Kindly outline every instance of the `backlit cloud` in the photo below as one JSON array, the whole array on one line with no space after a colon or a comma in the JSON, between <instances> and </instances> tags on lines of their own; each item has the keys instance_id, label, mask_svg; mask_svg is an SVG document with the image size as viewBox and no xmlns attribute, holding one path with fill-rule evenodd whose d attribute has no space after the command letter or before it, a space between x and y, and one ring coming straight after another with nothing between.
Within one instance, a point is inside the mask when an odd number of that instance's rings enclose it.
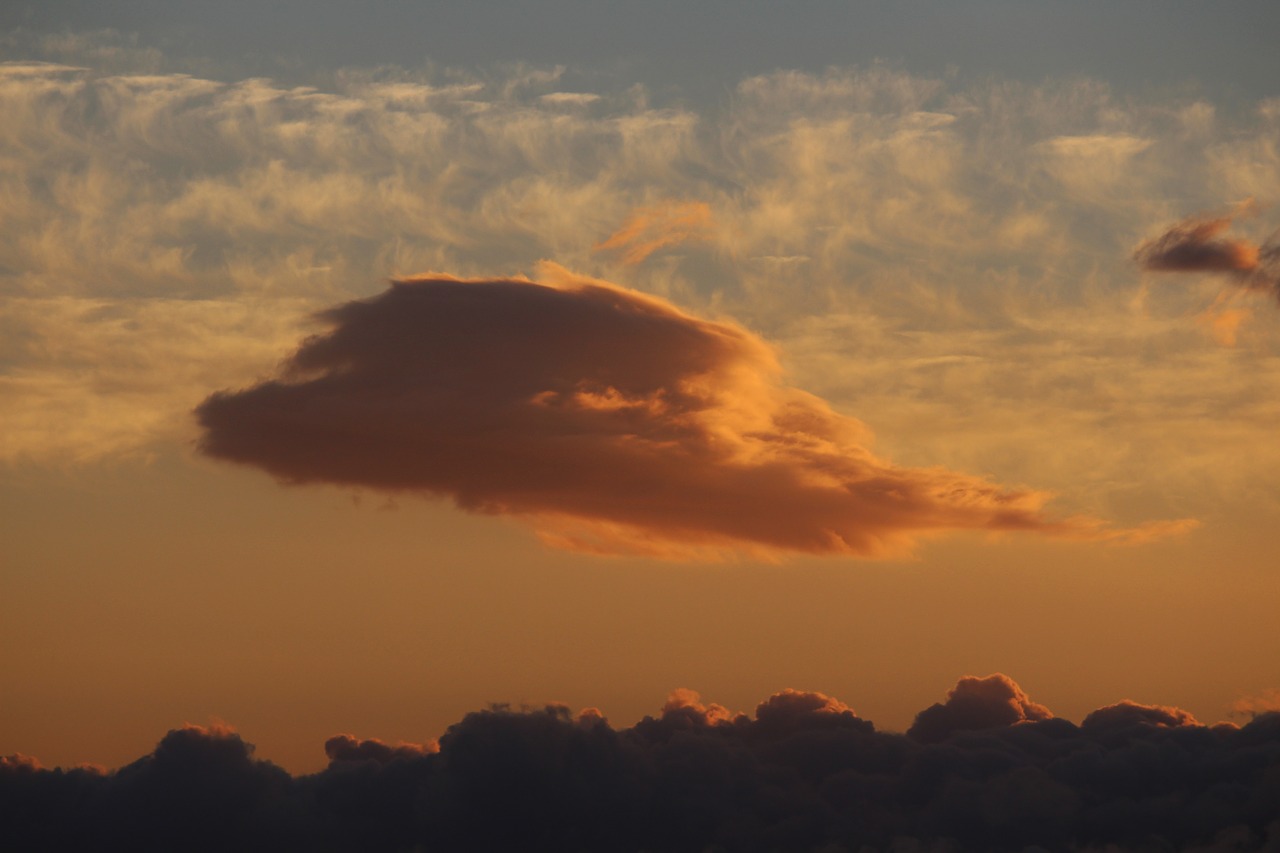
<instances>
[{"instance_id":1,"label":"backlit cloud","mask_svg":"<svg viewBox=\"0 0 1280 853\"><path fill-rule=\"evenodd\" d=\"M782 384L776 355L764 341L735 325L698 319L661 300L547 265L543 284L523 279L463 280L438 275L400 280L381 296L338 306L320 315L333 328L304 342L276 379L209 397L196 411L204 432L199 448L211 457L260 467L287 483L325 483L450 496L463 510L526 517L550 544L571 549L684 557L724 549L868 556L901 553L921 534L955 529L1032 531L1090 538L1125 536L1092 520L1053 521L1040 510L1046 496L944 469L898 467L871 452L871 434L861 422L835 412L822 400Z\"/></svg>"}]
</instances>

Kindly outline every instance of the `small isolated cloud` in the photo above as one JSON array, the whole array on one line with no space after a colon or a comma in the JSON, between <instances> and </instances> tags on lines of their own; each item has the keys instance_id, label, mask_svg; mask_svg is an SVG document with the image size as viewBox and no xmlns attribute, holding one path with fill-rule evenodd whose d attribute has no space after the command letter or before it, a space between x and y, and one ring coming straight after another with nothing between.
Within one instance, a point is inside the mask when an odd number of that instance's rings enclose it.
<instances>
[{"instance_id":1,"label":"small isolated cloud","mask_svg":"<svg viewBox=\"0 0 1280 853\"><path fill-rule=\"evenodd\" d=\"M1133 256L1144 269L1156 272L1192 272L1225 274L1238 285L1248 289L1264 291L1280 299L1280 244L1275 236L1260 246L1246 239L1223 236L1236 219L1253 211L1253 203L1245 203L1229 214L1216 217L1191 217L1176 224L1161 235L1140 245Z\"/></svg>"},{"instance_id":2,"label":"small isolated cloud","mask_svg":"<svg viewBox=\"0 0 1280 853\"><path fill-rule=\"evenodd\" d=\"M948 530L1031 531L1098 539L1121 535L1092 520L1053 521L1040 510L1046 495L940 468L901 468L872 454L870 433L860 421L834 412L822 399L782 385L775 353L765 342L736 325L697 319L661 300L546 265L546 284L523 279L465 280L436 275L398 281L381 296L338 306L319 315L332 328L305 341L274 380L210 396L195 410L203 432L199 447L207 456L261 468L289 484L323 483L450 496L464 510L526 518L550 545L585 551L689 558L740 549L765 556L789 552L869 556L902 553L919 535Z\"/></svg>"},{"instance_id":3,"label":"small isolated cloud","mask_svg":"<svg viewBox=\"0 0 1280 853\"><path fill-rule=\"evenodd\" d=\"M713 236L714 222L709 205L703 202L669 202L658 206L642 208L633 212L621 228L605 240L594 247L596 251L613 252L627 265L637 265L659 249L693 240L705 241Z\"/></svg>"},{"instance_id":4,"label":"small isolated cloud","mask_svg":"<svg viewBox=\"0 0 1280 853\"><path fill-rule=\"evenodd\" d=\"M1008 676L997 673L984 677L967 676L962 678L948 694L946 702L935 704L919 713L907 734L914 739L927 744L944 740L956 731L977 730L1006 726L1021 722L1048 720L1054 716L1048 708L1032 701L1022 689Z\"/></svg>"}]
</instances>

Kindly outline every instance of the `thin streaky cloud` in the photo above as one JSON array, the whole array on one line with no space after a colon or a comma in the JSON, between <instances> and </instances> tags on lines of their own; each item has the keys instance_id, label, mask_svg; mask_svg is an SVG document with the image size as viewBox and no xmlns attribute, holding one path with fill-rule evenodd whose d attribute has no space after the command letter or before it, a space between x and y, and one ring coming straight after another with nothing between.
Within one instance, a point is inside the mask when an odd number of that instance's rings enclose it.
<instances>
[{"instance_id":1,"label":"thin streaky cloud","mask_svg":"<svg viewBox=\"0 0 1280 853\"><path fill-rule=\"evenodd\" d=\"M663 204L636 210L617 231L593 248L598 252L613 252L625 265L638 265L659 249L691 241L706 241L714 236L715 223L709 205L704 202L668 202Z\"/></svg>"}]
</instances>

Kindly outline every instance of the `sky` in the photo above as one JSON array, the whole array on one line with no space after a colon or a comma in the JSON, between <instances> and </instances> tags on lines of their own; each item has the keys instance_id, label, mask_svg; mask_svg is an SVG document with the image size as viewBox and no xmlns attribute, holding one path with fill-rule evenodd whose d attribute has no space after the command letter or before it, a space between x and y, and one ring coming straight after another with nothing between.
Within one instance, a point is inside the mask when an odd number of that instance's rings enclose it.
<instances>
[{"instance_id":1,"label":"sky","mask_svg":"<svg viewBox=\"0 0 1280 853\"><path fill-rule=\"evenodd\" d=\"M789 688L834 697L885 732L905 732L964 677L1005 673L1040 706L1074 722L1124 700L1239 724L1278 703L1280 599L1274 529L1280 514L1280 61L1276 4L939 3L894 3L6 3L0 11L0 676L0 750L56 766L126 766L184 724L237 733L293 774L321 770L331 736L425 744L488 703L598 709L619 726L662 712L682 688L737 713Z\"/></svg>"}]
</instances>

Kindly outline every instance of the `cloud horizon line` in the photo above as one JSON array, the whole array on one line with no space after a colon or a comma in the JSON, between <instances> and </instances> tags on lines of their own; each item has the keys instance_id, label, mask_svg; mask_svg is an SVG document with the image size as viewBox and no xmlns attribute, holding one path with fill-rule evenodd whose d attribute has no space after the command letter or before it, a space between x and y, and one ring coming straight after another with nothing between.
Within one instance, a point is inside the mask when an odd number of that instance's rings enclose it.
<instances>
[{"instance_id":1,"label":"cloud horizon line","mask_svg":"<svg viewBox=\"0 0 1280 853\"><path fill-rule=\"evenodd\" d=\"M616 730L595 707L574 714L562 704L516 709L501 704L468 714L434 742L390 744L342 733L326 740L327 768L297 777L253 755L255 749L226 724L172 729L147 756L111 772L91 767L47 769L24 754L0 758L0 845L22 850L129 849L490 850L705 850L847 849L906 850L904 838L930 844L927 849L1207 849L1264 850L1280 838L1280 712L1256 711L1249 723L1203 725L1184 709L1124 701L1092 711L1077 725L1054 715L1006 675L961 678L943 701L923 710L906 733L881 732L846 704L823 693L785 689L760 702L753 716L735 714L687 689L673 690L659 714Z\"/></svg>"}]
</instances>

